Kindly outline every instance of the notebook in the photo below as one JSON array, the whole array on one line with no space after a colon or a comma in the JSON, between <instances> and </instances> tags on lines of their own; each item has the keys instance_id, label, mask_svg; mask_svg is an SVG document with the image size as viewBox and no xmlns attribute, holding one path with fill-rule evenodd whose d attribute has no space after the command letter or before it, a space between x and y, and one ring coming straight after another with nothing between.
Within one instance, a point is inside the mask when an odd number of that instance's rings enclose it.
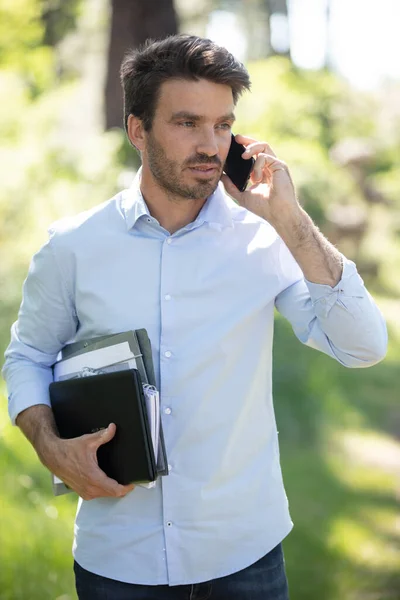
<instances>
[{"instance_id":1,"label":"notebook","mask_svg":"<svg viewBox=\"0 0 400 600\"><path fill-rule=\"evenodd\" d=\"M116 434L111 441L99 447L97 453L99 466L110 477L122 484L152 482L157 478L156 460L153 447L141 377L137 368L122 371L69 379L51 383L49 388L51 405L60 436L67 439L94 432L106 427L112 422L117 425Z\"/></svg>"},{"instance_id":2,"label":"notebook","mask_svg":"<svg viewBox=\"0 0 400 600\"><path fill-rule=\"evenodd\" d=\"M147 383L156 387L156 382L153 363L151 343L146 328L144 328L124 332L99 336L94 338L86 339L68 344L61 350L61 360L63 361L98 350L115 348L123 343L128 343L131 351L134 357L135 366L138 370L141 376L143 385ZM156 455L157 470L159 475L168 475L168 469L165 444L161 421L159 423L159 436L158 451ZM128 361L114 365L114 370L120 370L123 368L128 368ZM62 493L63 486L59 484L57 491L55 488L56 495ZM69 490L64 489L64 493Z\"/></svg>"}]
</instances>

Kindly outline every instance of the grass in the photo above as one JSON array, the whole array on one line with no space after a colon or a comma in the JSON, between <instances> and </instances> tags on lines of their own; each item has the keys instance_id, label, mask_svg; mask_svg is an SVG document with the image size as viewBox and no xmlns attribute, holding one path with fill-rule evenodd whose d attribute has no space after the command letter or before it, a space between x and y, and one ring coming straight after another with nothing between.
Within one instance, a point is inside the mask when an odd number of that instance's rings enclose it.
<instances>
[{"instance_id":1,"label":"grass","mask_svg":"<svg viewBox=\"0 0 400 600\"><path fill-rule=\"evenodd\" d=\"M388 358L381 364L367 370L348 370L321 354L305 348L300 351L285 322L277 321L275 350L275 402L280 439L283 473L295 528L284 544L292 600L400 600L400 533L396 526L398 522L398 503L396 499L396 477L400 464L400 409L398 402L400 343L392 334Z\"/></svg>"},{"instance_id":2,"label":"grass","mask_svg":"<svg viewBox=\"0 0 400 600\"><path fill-rule=\"evenodd\" d=\"M284 543L286 561L292 600L400 600L400 536L396 526L398 508L396 500L396 461L400 451L400 410L398 403L400 340L392 334L389 355L383 363L368 370L348 370L321 354L301 346L294 337L287 323L278 318L276 326L274 361L274 391L284 477L295 528ZM49 475L38 461L33 450L17 429L8 424L4 401L0 409L0 600L73 600L75 596L72 573L71 547L76 499L72 496L52 497Z\"/></svg>"},{"instance_id":3,"label":"grass","mask_svg":"<svg viewBox=\"0 0 400 600\"><path fill-rule=\"evenodd\" d=\"M3 402L0 414L1 431L0 440L0 562L0 600L65 600L74 598L71 551L75 508L75 502L71 497L53 498L51 491L50 475L39 462L31 446L18 430L7 423Z\"/></svg>"}]
</instances>

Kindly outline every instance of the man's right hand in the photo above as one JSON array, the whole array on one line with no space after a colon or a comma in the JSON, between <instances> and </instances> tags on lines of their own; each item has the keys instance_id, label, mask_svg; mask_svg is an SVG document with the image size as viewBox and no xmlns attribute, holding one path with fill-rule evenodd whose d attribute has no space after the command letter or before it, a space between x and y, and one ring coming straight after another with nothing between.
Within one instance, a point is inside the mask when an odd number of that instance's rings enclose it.
<instances>
[{"instance_id":1,"label":"man's right hand","mask_svg":"<svg viewBox=\"0 0 400 600\"><path fill-rule=\"evenodd\" d=\"M99 468L97 460L97 449L103 444L107 443L114 437L116 430L116 425L112 423L107 428L92 434L87 434L80 437L69 439L57 439L52 441L52 451L51 456L48 452L40 457L46 467L85 500L90 500L102 497L122 497L134 489L135 485L121 485L115 480L110 478Z\"/></svg>"},{"instance_id":2,"label":"man's right hand","mask_svg":"<svg viewBox=\"0 0 400 600\"><path fill-rule=\"evenodd\" d=\"M99 468L97 460L97 449L103 444L107 443L114 437L116 430L116 424L111 424L104 430L70 439L61 439L58 434L51 408L46 405L34 405L24 410L17 416L16 423L34 447L42 463L55 475L85 500L103 497L122 497L134 489L135 485L121 485L115 480L110 478Z\"/></svg>"}]
</instances>

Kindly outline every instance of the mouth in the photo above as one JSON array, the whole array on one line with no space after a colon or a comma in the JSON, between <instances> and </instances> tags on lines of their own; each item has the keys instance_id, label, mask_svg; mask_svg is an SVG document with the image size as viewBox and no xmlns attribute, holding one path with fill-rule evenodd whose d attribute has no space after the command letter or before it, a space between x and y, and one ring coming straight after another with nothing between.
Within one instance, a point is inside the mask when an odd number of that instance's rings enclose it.
<instances>
[{"instance_id":1,"label":"mouth","mask_svg":"<svg viewBox=\"0 0 400 600\"><path fill-rule=\"evenodd\" d=\"M208 176L213 175L220 169L215 165L196 165L198 166L189 167L189 170L193 173L197 175L204 176Z\"/></svg>"}]
</instances>

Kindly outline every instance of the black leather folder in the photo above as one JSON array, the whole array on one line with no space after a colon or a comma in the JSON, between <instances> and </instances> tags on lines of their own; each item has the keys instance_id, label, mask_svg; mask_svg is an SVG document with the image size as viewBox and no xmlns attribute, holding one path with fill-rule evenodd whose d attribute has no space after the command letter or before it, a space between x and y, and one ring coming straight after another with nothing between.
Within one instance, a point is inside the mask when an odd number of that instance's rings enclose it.
<instances>
[{"instance_id":1,"label":"black leather folder","mask_svg":"<svg viewBox=\"0 0 400 600\"><path fill-rule=\"evenodd\" d=\"M136 368L128 370L71 379L51 383L49 389L52 408L57 426L61 437L67 439L98 431L112 423L116 424L116 434L110 442L100 446L97 452L99 466L107 475L122 484L151 482L157 478L156 464L148 420L141 378Z\"/></svg>"}]
</instances>

